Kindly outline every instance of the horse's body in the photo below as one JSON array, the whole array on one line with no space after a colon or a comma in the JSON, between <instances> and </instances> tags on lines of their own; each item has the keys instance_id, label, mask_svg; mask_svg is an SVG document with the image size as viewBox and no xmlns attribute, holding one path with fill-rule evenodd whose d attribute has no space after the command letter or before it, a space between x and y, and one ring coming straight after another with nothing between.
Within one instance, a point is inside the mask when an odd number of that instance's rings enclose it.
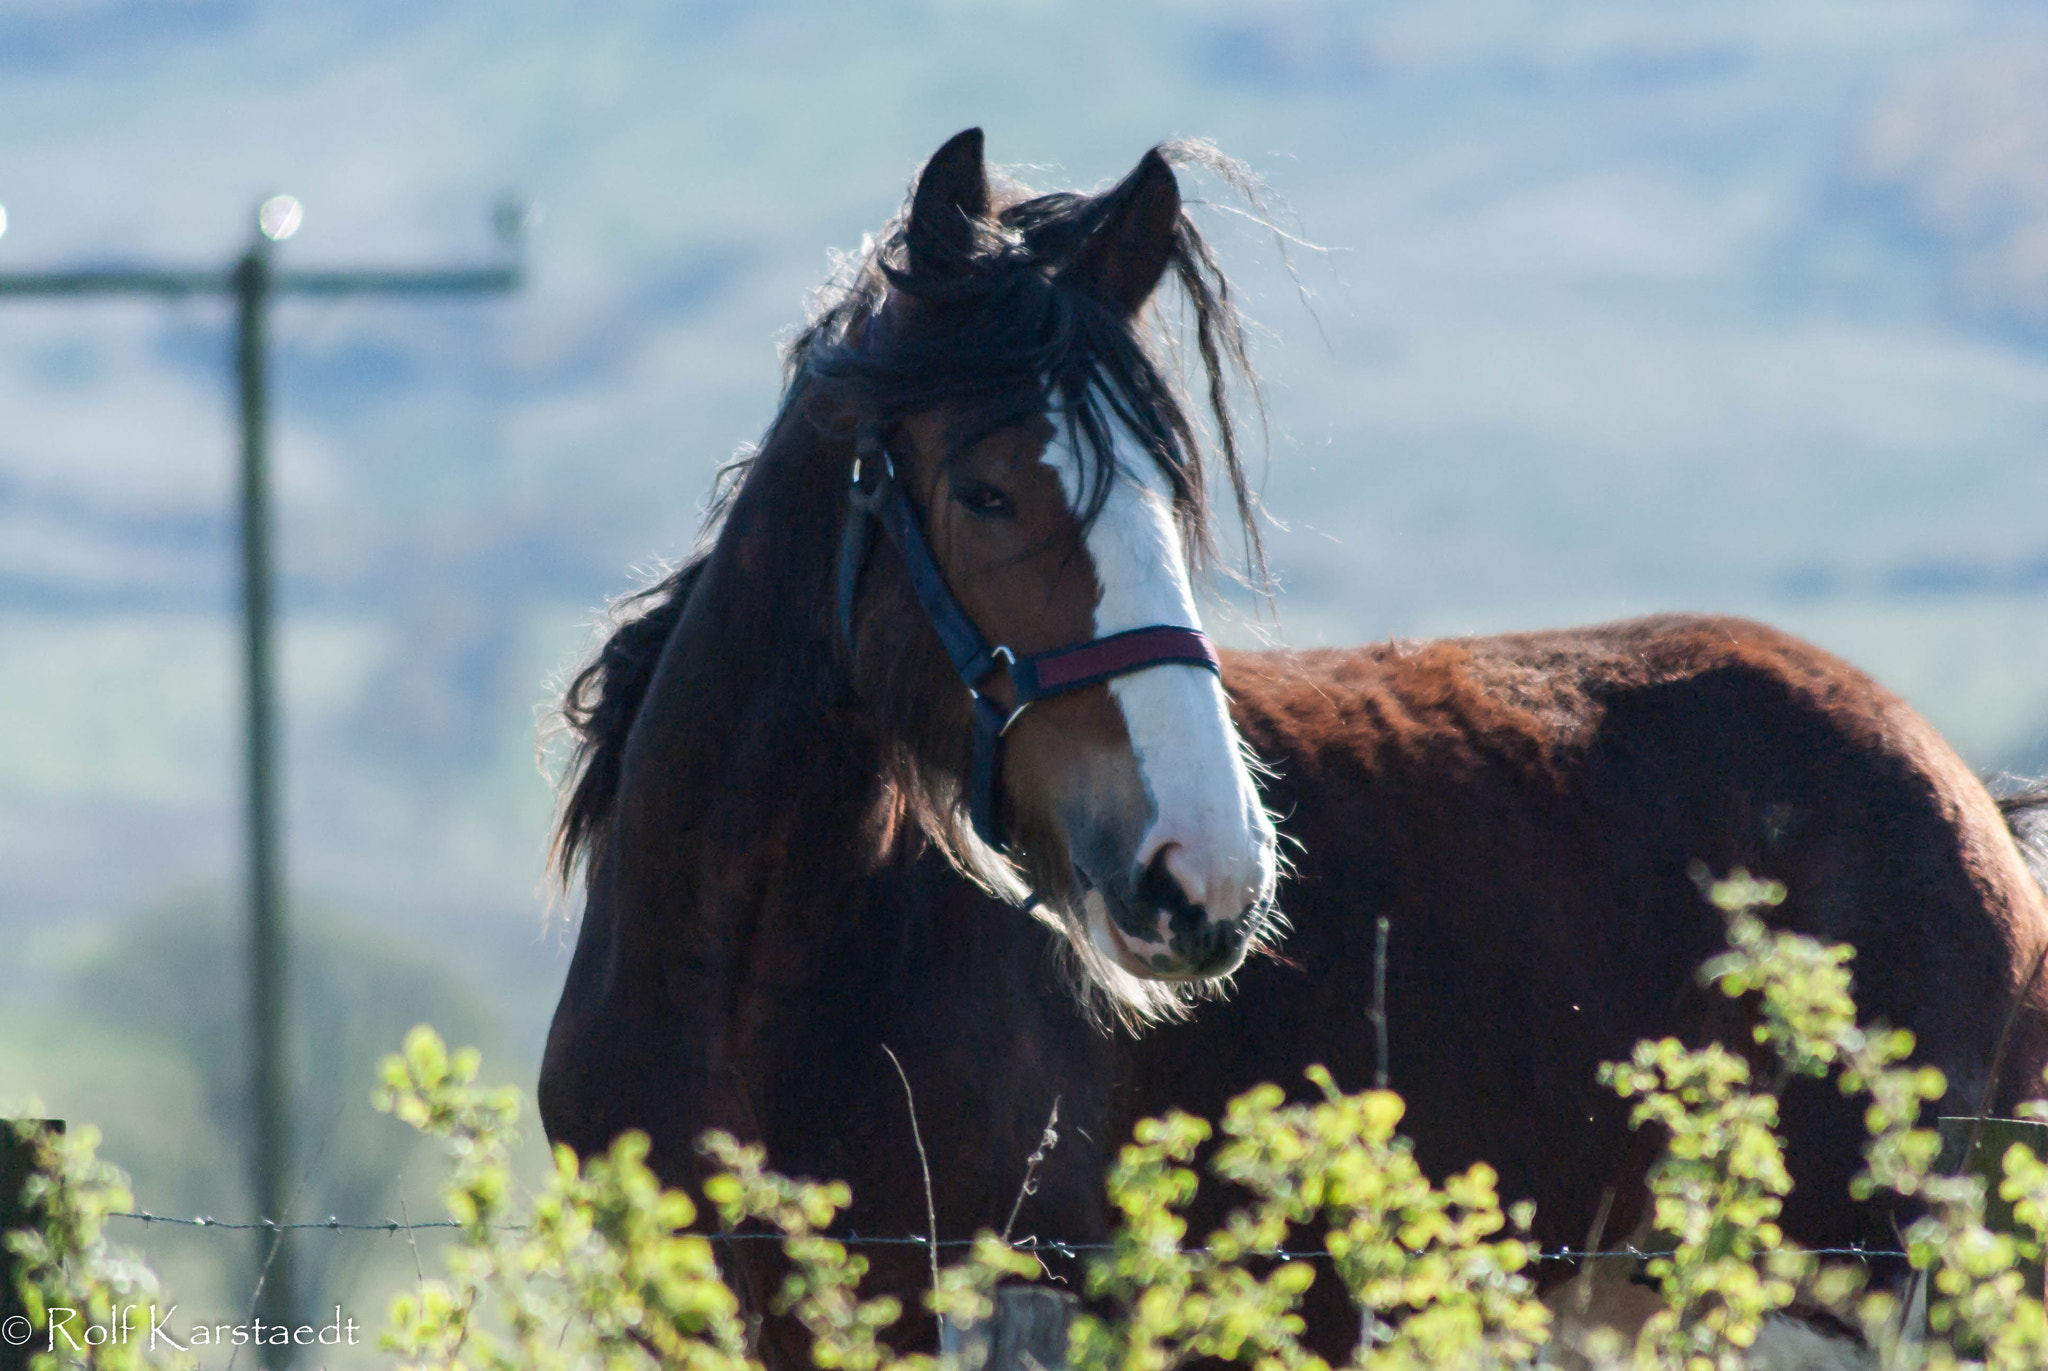
<instances>
[{"instance_id":1,"label":"horse's body","mask_svg":"<svg viewBox=\"0 0 2048 1371\"><path fill-rule=\"evenodd\" d=\"M1610 1239L1636 1227L1648 1152L1594 1072L1646 1035L1745 1041L1740 1007L1698 987L1695 971L1724 935L1694 876L1739 867L1785 883L1784 924L1854 946L1859 1008L1913 1031L1952 1085L1944 1110L1970 1112L1988 1087L1997 1108L2034 1093L2048 1059L2048 986L2034 985L1993 1083L2000 1031L2048 942L2048 904L1991 797L1922 719L1849 666L1774 630L1734 619L1664 618L1575 631L1317 652L1224 654L1222 679L1241 738L1270 769L1263 795L1292 851L1276 897L1288 931L1238 968L1225 993L1136 1033L1110 1027L1073 980L1080 915L1033 919L960 874L957 849L905 793L897 724L870 704L831 611L855 435L832 389L799 379L705 555L655 590L593 669L600 702L578 715L588 757L567 830L590 854L584 923L542 1068L542 1107L550 1136L589 1154L629 1127L652 1135L651 1164L670 1183L696 1182L695 1138L711 1127L763 1142L777 1168L852 1183L847 1232L897 1238L925 1231L925 1192L892 1049L914 1088L942 1240L1002 1226L1055 1097L1062 1135L1018 1217L1018 1232L1081 1243L1107 1235L1102 1169L1136 1118L1175 1106L1214 1116L1228 1097L1262 1080L1293 1086L1318 1061L1351 1090L1371 1084L1376 1048L1370 1010L1376 918L1392 923L1386 994L1393 1085L1409 1102L1404 1128L1435 1175L1483 1158L1499 1169L1503 1197L1537 1200L1536 1236L1548 1246L1579 1244L1611 1190ZM1808 1244L1888 1243L1887 1217L1847 1201L1861 1133L1857 1105L1819 1084L1785 1099L1795 1188L1785 1227ZM921 1250L876 1247L870 1285L906 1295L905 1340L930 1342ZM727 1250L738 1287L765 1311L780 1263L750 1243ZM772 1365L802 1364L806 1348L793 1325L769 1319L763 1341ZM1319 1340L1339 1345L1354 1329L1324 1291L1311 1293ZM1041 753L1008 763L1020 814ZM1147 907L1115 918L1122 949L1144 936ZM933 657L908 619L897 624L906 660ZM1194 1232L1219 1216L1213 1194L1197 1205ZM865 593L909 604L900 584Z\"/></svg>"}]
</instances>

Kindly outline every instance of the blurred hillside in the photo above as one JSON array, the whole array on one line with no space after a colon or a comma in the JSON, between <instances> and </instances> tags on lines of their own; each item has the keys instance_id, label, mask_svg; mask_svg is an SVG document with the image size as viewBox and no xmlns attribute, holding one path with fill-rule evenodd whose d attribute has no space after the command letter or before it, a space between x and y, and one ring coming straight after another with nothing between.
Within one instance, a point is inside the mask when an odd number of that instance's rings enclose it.
<instances>
[{"instance_id":1,"label":"blurred hillside","mask_svg":"<svg viewBox=\"0 0 2048 1371\"><path fill-rule=\"evenodd\" d=\"M1536 2L1022 5L354 1L316 8L261 0L24 0L0 10L0 270L132 261L225 265L261 196L288 189L308 210L283 258L295 266L489 260L488 206L508 189L536 202L526 291L492 303L287 302L275 317L291 877L340 925L444 954L453 987L502 1016L502 1075L528 1080L566 956L539 887L550 797L532 762L535 714L605 598L689 546L712 470L767 420L779 382L774 346L828 262L893 210L916 163L958 127L985 125L992 155L1041 185L1100 183L1164 136L1207 135L1263 172L1328 254L1295 254L1308 310L1267 239L1228 217L1213 224L1266 336L1282 636L1296 643L1529 626L1680 607L1766 616L1851 656L1925 709L1979 767L2048 768L2048 15L2021 3ZM90 970L140 936L124 922L171 888L238 872L228 320L218 301L0 305L0 865L0 1057L55 1104L95 1098L25 1047L28 1017L52 1009L91 1020Z\"/></svg>"}]
</instances>

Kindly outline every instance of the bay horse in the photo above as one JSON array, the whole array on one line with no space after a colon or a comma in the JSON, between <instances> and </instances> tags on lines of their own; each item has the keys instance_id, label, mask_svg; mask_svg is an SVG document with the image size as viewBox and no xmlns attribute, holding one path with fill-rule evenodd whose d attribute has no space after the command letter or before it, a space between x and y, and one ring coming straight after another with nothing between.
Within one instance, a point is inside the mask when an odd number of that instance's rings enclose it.
<instances>
[{"instance_id":1,"label":"bay horse","mask_svg":"<svg viewBox=\"0 0 2048 1371\"><path fill-rule=\"evenodd\" d=\"M1648 1035L1747 1043L1745 1012L1695 979L1725 931L1691 873L1741 867L1786 885L1781 924L1853 946L1861 1012L1909 1028L1951 1087L1944 1113L2006 1108L2035 1091L2048 1058L2048 903L1996 801L1926 722L1851 666L1781 632L1733 618L1670 616L1575 630L1322 651L1216 652L1201 633L1192 587L1228 527L1260 558L1229 397L1244 345L1226 279L1182 204L1174 163L1220 158L1169 144L1104 193L1031 194L986 172L978 129L947 142L922 169L907 209L840 274L788 352L786 391L764 439L735 471L695 557L635 598L565 701L579 747L558 832L560 871L583 870L587 901L539 1081L547 1133L587 1155L640 1128L665 1182L694 1187L707 1128L762 1142L779 1169L852 1183L844 1232L898 1238L926 1231L917 1122L943 1241L1002 1226L1054 1100L1064 1134L1018 1216L1019 1231L1079 1244L1107 1236L1104 1166L1136 1118L1176 1106L1213 1118L1234 1093L1322 1062L1350 1090L1372 1083L1378 1046L1369 1020L1377 919L1391 921L1385 1000L1392 1076L1420 1162L1434 1175L1489 1160L1506 1199L1536 1200L1535 1239L1576 1246L1611 1194L1610 1237L1638 1226L1648 1151L1595 1071ZM1794 1081L1782 1102L1794 1178L1784 1227L1806 1244L1890 1246L1887 1213L1846 1197L1859 1158L1860 1110L1829 1084ZM807 1364L802 1331L766 1314L782 1268L767 1243L723 1250L773 1367ZM1205 394L1196 407L1148 341L1148 304L1166 276L1178 285ZM904 1297L903 1346L932 1345L921 1249L870 1247L868 1288ZM1311 1332L1339 1350L1357 1326L1327 1278L1310 1292ZM1219 1220L1221 1197L1203 1196L1191 1231Z\"/></svg>"}]
</instances>

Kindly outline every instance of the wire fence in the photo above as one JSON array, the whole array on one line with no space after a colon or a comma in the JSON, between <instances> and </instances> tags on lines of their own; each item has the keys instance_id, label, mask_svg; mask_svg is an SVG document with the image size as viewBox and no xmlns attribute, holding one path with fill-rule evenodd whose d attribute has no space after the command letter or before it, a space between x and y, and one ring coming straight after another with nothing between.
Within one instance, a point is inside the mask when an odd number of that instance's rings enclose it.
<instances>
[{"instance_id":1,"label":"wire fence","mask_svg":"<svg viewBox=\"0 0 2048 1371\"><path fill-rule=\"evenodd\" d=\"M458 1229L466 1226L453 1220L352 1222L333 1217L323 1221L279 1222L268 1219L238 1222L207 1217L175 1217L140 1211L115 1211L107 1217L138 1221L146 1225L162 1224L209 1230L290 1232L305 1231L356 1232L391 1234ZM1645 1260L1678 1255L1672 1250L1641 1250L1626 1246L1617 1249L1585 1250L1564 1248L1535 1252L1533 1260L1541 1262L1597 1260ZM1020 1251L1069 1257L1115 1250L1109 1242L1072 1242L1031 1237L1014 1240L1008 1245ZM1862 1260L1905 1260L1909 1255L1901 1250L1852 1246L1795 1249L1808 1256ZM932 1239L921 1235L875 1236L852 1234L824 1234L847 1247L932 1247ZM1330 1259L1331 1253L1322 1248L1292 1249L1253 1250L1248 1255L1287 1261ZM717 1232L700 1234L714 1244L783 1241L783 1234L772 1232ZM975 1239L938 1239L939 1250L973 1247ZM526 1225L500 1225L506 1231L524 1231Z\"/></svg>"}]
</instances>

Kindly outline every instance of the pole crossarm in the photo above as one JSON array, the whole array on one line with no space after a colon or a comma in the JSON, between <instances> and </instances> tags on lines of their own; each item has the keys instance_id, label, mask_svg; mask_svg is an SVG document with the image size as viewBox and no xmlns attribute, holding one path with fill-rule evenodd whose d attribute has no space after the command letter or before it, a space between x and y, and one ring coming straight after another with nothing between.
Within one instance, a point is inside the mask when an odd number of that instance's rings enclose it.
<instances>
[{"instance_id":1,"label":"pole crossarm","mask_svg":"<svg viewBox=\"0 0 2048 1371\"><path fill-rule=\"evenodd\" d=\"M511 265L498 267L456 267L436 269L382 269L280 270L272 273L268 289L273 295L286 293L328 297L362 294L423 295L501 293L516 290L520 284L520 268ZM97 268L66 271L0 273L0 296L74 296L136 294L176 297L198 294L229 294L237 290L234 272Z\"/></svg>"},{"instance_id":2,"label":"pole crossarm","mask_svg":"<svg viewBox=\"0 0 2048 1371\"><path fill-rule=\"evenodd\" d=\"M515 266L489 268L320 270L276 271L271 289L277 293L291 293L331 297L358 294L469 294L513 291L520 285L520 272Z\"/></svg>"},{"instance_id":3,"label":"pole crossarm","mask_svg":"<svg viewBox=\"0 0 2048 1371\"><path fill-rule=\"evenodd\" d=\"M64 271L0 274L0 295L33 296L71 296L121 294L149 294L175 297L203 293L228 293L234 288L231 272L99 268Z\"/></svg>"}]
</instances>

